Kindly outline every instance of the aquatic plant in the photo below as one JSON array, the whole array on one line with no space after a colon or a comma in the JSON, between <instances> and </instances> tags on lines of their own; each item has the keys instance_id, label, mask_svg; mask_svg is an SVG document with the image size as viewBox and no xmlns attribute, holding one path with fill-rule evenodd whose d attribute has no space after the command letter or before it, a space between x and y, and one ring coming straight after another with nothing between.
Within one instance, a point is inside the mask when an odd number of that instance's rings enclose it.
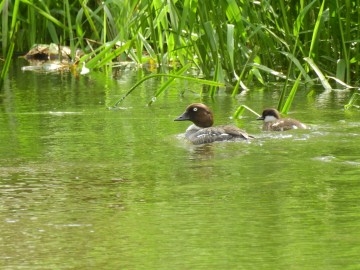
<instances>
[{"instance_id":1,"label":"aquatic plant","mask_svg":"<svg viewBox=\"0 0 360 270\"><path fill-rule=\"evenodd\" d=\"M280 80L284 81L284 87L278 102L278 110L287 111L297 90L296 84L310 85L319 82L326 88L339 87L338 83L331 85L328 81L328 76L335 77L346 84L356 83L359 67L357 63L360 54L358 42L360 14L357 9L360 0L352 1L336 1L314 0L310 2L302 0L254 1L229 0L225 1L171 0L167 1L109 0L101 2L81 0L77 1L67 1L3 0L0 5L2 16L1 32L2 44L2 55L6 58L1 73L1 81L6 75L14 52L24 52L36 43L53 43L70 46L73 53L78 47L88 53L80 61L86 61L88 68L95 69L109 66L122 61L133 61L139 65L150 64L157 67L158 71L162 73L167 72L168 67L196 67L203 78L233 87L232 95L236 95L244 89L250 89L253 84L266 84ZM218 87L212 86L206 94L213 95L217 94Z\"/></svg>"}]
</instances>

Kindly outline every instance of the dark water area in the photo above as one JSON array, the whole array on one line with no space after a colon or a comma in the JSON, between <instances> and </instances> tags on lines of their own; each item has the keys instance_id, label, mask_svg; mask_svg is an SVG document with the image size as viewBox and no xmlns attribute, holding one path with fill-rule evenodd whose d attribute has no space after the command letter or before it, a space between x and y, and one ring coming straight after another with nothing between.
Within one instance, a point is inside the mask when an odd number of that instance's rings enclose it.
<instances>
[{"instance_id":1,"label":"dark water area","mask_svg":"<svg viewBox=\"0 0 360 270\"><path fill-rule=\"evenodd\" d=\"M262 132L260 123L252 113L246 112L240 120L230 118L239 105L244 104L259 112L265 107L277 105L281 86L252 89L233 98L223 92L213 99L200 97L201 85L180 81L173 86L151 106L146 105L162 81L154 80L146 82L125 99L118 110L108 110L145 72L126 69L118 72L115 77L105 73L93 72L85 76L76 77L69 73L45 73L21 72L21 66L27 63L15 61L0 98L0 269L356 269L360 268L360 189L359 110L344 111L343 107L352 95L349 91L338 90L328 93L318 89L308 96L309 89L299 90L289 115L309 125L310 129L280 133ZM251 143L235 142L210 144L198 146L189 145L181 136L190 123L172 121L192 102L204 102L213 109L218 124L232 123L237 125L256 137Z\"/></svg>"}]
</instances>

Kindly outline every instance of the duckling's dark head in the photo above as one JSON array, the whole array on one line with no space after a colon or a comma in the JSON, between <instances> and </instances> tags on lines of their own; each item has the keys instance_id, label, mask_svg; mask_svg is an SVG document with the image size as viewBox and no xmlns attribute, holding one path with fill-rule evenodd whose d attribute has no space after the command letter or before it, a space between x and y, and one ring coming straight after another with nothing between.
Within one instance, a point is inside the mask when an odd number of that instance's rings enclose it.
<instances>
[{"instance_id":1,"label":"duckling's dark head","mask_svg":"<svg viewBox=\"0 0 360 270\"><path fill-rule=\"evenodd\" d=\"M262 116L258 117L257 120L265 120L265 122L270 121L268 120L273 121L279 119L280 119L280 115L278 111L276 109L272 108L267 108L269 109L264 109L262 113Z\"/></svg>"},{"instance_id":2,"label":"duckling's dark head","mask_svg":"<svg viewBox=\"0 0 360 270\"><path fill-rule=\"evenodd\" d=\"M213 115L210 109L205 105L201 103L193 103L187 107L185 112L173 121L183 121L187 120L191 121L197 126L203 128L211 127L213 124Z\"/></svg>"}]
</instances>

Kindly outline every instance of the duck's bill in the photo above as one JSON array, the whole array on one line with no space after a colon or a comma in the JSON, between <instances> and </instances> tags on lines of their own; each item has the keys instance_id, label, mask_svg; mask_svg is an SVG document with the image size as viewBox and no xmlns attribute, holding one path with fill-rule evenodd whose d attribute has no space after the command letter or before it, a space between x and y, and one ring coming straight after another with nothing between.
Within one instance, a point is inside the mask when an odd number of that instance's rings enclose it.
<instances>
[{"instance_id":1,"label":"duck's bill","mask_svg":"<svg viewBox=\"0 0 360 270\"><path fill-rule=\"evenodd\" d=\"M176 121L184 121L189 120L189 117L187 113L186 112L184 113L175 119L173 120Z\"/></svg>"}]
</instances>

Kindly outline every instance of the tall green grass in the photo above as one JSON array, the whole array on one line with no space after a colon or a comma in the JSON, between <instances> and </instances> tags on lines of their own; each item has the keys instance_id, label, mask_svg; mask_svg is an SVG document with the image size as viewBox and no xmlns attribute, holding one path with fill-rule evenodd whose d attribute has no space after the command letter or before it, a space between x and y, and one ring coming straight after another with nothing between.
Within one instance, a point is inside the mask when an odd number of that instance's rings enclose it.
<instances>
[{"instance_id":1,"label":"tall green grass","mask_svg":"<svg viewBox=\"0 0 360 270\"><path fill-rule=\"evenodd\" d=\"M1 30L2 54L6 59L2 68L2 81L6 74L14 52L25 52L35 43L59 43L70 46L74 50L79 48L89 53L80 61L87 61L87 67L94 69L109 66L116 62L130 60L140 65L149 64L157 67L160 73L167 72L169 67L176 69L183 67L197 68L200 77L231 87L233 96L258 84L266 85L276 81L284 81L284 87L277 107L284 112L288 111L299 87L293 87L300 84L310 85L316 83L321 84L327 89L357 83L358 61L360 57L359 42L360 0L331 1L319 0L306 1L284 0L275 1L209 0L200 1L196 0L109 0L101 2L84 0L70 1L1 0L0 7L2 18ZM213 85L206 94L215 95L220 89ZM334 77L345 84L328 82L328 76Z\"/></svg>"}]
</instances>

